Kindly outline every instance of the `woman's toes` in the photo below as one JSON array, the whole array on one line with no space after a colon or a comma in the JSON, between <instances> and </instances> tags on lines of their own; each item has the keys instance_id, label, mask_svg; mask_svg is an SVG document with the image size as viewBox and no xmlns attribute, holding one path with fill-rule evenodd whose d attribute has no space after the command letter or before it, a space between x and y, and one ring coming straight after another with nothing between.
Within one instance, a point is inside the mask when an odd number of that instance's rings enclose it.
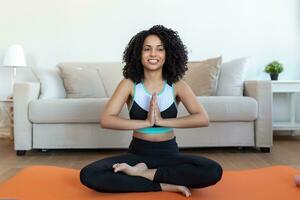
<instances>
[{"instance_id":1,"label":"woman's toes","mask_svg":"<svg viewBox=\"0 0 300 200\"><path fill-rule=\"evenodd\" d=\"M179 191L185 195L187 197L191 196L191 192L190 191L187 187L183 186L179 186Z\"/></svg>"},{"instance_id":2,"label":"woman's toes","mask_svg":"<svg viewBox=\"0 0 300 200\"><path fill-rule=\"evenodd\" d=\"M116 164L116 166L114 168L114 172L125 171L129 166L129 165L125 163L120 163L122 164Z\"/></svg>"},{"instance_id":3,"label":"woman's toes","mask_svg":"<svg viewBox=\"0 0 300 200\"><path fill-rule=\"evenodd\" d=\"M189 197L189 193L190 192L186 191L184 192L186 197Z\"/></svg>"},{"instance_id":4,"label":"woman's toes","mask_svg":"<svg viewBox=\"0 0 300 200\"><path fill-rule=\"evenodd\" d=\"M116 168L119 163L115 163L112 167L112 168Z\"/></svg>"},{"instance_id":5,"label":"woman's toes","mask_svg":"<svg viewBox=\"0 0 300 200\"><path fill-rule=\"evenodd\" d=\"M191 196L191 192L188 188L187 193L187 197Z\"/></svg>"},{"instance_id":6,"label":"woman's toes","mask_svg":"<svg viewBox=\"0 0 300 200\"><path fill-rule=\"evenodd\" d=\"M115 173L118 172L122 172L128 175L135 176L140 176L141 172L142 173L149 169L145 163L139 163L134 166L131 166L126 163L115 163L112 167Z\"/></svg>"},{"instance_id":7,"label":"woman's toes","mask_svg":"<svg viewBox=\"0 0 300 200\"><path fill-rule=\"evenodd\" d=\"M161 184L162 191L177 192L181 193L182 194L187 197L191 196L191 192L188 188L184 186L176 185L161 183L160 186Z\"/></svg>"}]
</instances>

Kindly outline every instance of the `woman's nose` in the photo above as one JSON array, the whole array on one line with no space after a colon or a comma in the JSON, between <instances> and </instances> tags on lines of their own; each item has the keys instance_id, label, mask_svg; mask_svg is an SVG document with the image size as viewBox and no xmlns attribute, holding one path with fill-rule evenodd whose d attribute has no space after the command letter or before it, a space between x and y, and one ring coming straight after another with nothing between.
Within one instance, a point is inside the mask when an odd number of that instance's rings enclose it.
<instances>
[{"instance_id":1,"label":"woman's nose","mask_svg":"<svg viewBox=\"0 0 300 200\"><path fill-rule=\"evenodd\" d=\"M156 50L154 49L152 49L150 53L151 56L155 56L156 54Z\"/></svg>"}]
</instances>

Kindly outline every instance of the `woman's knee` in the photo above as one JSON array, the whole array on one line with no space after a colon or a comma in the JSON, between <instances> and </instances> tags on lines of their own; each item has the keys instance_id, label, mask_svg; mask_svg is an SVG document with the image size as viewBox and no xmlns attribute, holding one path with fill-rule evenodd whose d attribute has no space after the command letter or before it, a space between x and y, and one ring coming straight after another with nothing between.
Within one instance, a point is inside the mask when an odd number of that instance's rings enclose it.
<instances>
[{"instance_id":1,"label":"woman's knee","mask_svg":"<svg viewBox=\"0 0 300 200\"><path fill-rule=\"evenodd\" d=\"M90 187L91 183L91 178L92 180L93 174L92 169L89 167L88 166L84 167L84 168L80 170L80 180L82 184L88 187Z\"/></svg>"},{"instance_id":2,"label":"woman's knee","mask_svg":"<svg viewBox=\"0 0 300 200\"><path fill-rule=\"evenodd\" d=\"M200 168L196 171L198 171L198 173L195 173L194 176L199 182L193 184L193 187L196 188L208 187L209 186L214 185L221 180L223 172L222 167L217 163L213 161L211 163L204 168Z\"/></svg>"},{"instance_id":3,"label":"woman's knee","mask_svg":"<svg viewBox=\"0 0 300 200\"><path fill-rule=\"evenodd\" d=\"M223 174L223 170L221 166L219 165L221 164L215 163L214 163L211 169L211 175L212 179L211 181L211 185L213 185L220 181L221 179Z\"/></svg>"},{"instance_id":4,"label":"woman's knee","mask_svg":"<svg viewBox=\"0 0 300 200\"><path fill-rule=\"evenodd\" d=\"M102 192L106 192L101 188L103 188L102 185L105 181L101 180L103 179L104 170L102 173L101 169L98 169L94 167L90 166L87 166L82 169L81 168L80 175L80 180L82 184L91 189Z\"/></svg>"}]
</instances>

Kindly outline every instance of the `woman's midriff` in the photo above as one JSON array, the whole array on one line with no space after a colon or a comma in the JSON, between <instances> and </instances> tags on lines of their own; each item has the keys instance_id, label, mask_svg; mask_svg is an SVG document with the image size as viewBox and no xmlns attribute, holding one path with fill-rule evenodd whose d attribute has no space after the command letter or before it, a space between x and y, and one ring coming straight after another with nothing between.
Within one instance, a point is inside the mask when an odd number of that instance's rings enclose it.
<instances>
[{"instance_id":1,"label":"woman's midriff","mask_svg":"<svg viewBox=\"0 0 300 200\"><path fill-rule=\"evenodd\" d=\"M170 140L170 139L174 138L174 131L166 132L168 133L154 134L148 134L140 133L136 131L134 131L133 134L134 137L145 140L150 141L157 142Z\"/></svg>"}]
</instances>

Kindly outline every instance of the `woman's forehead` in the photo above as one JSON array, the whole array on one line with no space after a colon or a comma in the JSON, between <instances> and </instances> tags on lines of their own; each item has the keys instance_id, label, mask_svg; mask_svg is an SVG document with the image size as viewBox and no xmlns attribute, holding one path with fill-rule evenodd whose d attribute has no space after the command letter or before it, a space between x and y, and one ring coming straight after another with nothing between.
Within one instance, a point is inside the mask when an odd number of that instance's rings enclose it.
<instances>
[{"instance_id":1,"label":"woman's forehead","mask_svg":"<svg viewBox=\"0 0 300 200\"><path fill-rule=\"evenodd\" d=\"M156 46L163 45L163 44L159 37L155 35L150 35L146 37L144 41L144 45L147 46L145 45Z\"/></svg>"}]
</instances>

